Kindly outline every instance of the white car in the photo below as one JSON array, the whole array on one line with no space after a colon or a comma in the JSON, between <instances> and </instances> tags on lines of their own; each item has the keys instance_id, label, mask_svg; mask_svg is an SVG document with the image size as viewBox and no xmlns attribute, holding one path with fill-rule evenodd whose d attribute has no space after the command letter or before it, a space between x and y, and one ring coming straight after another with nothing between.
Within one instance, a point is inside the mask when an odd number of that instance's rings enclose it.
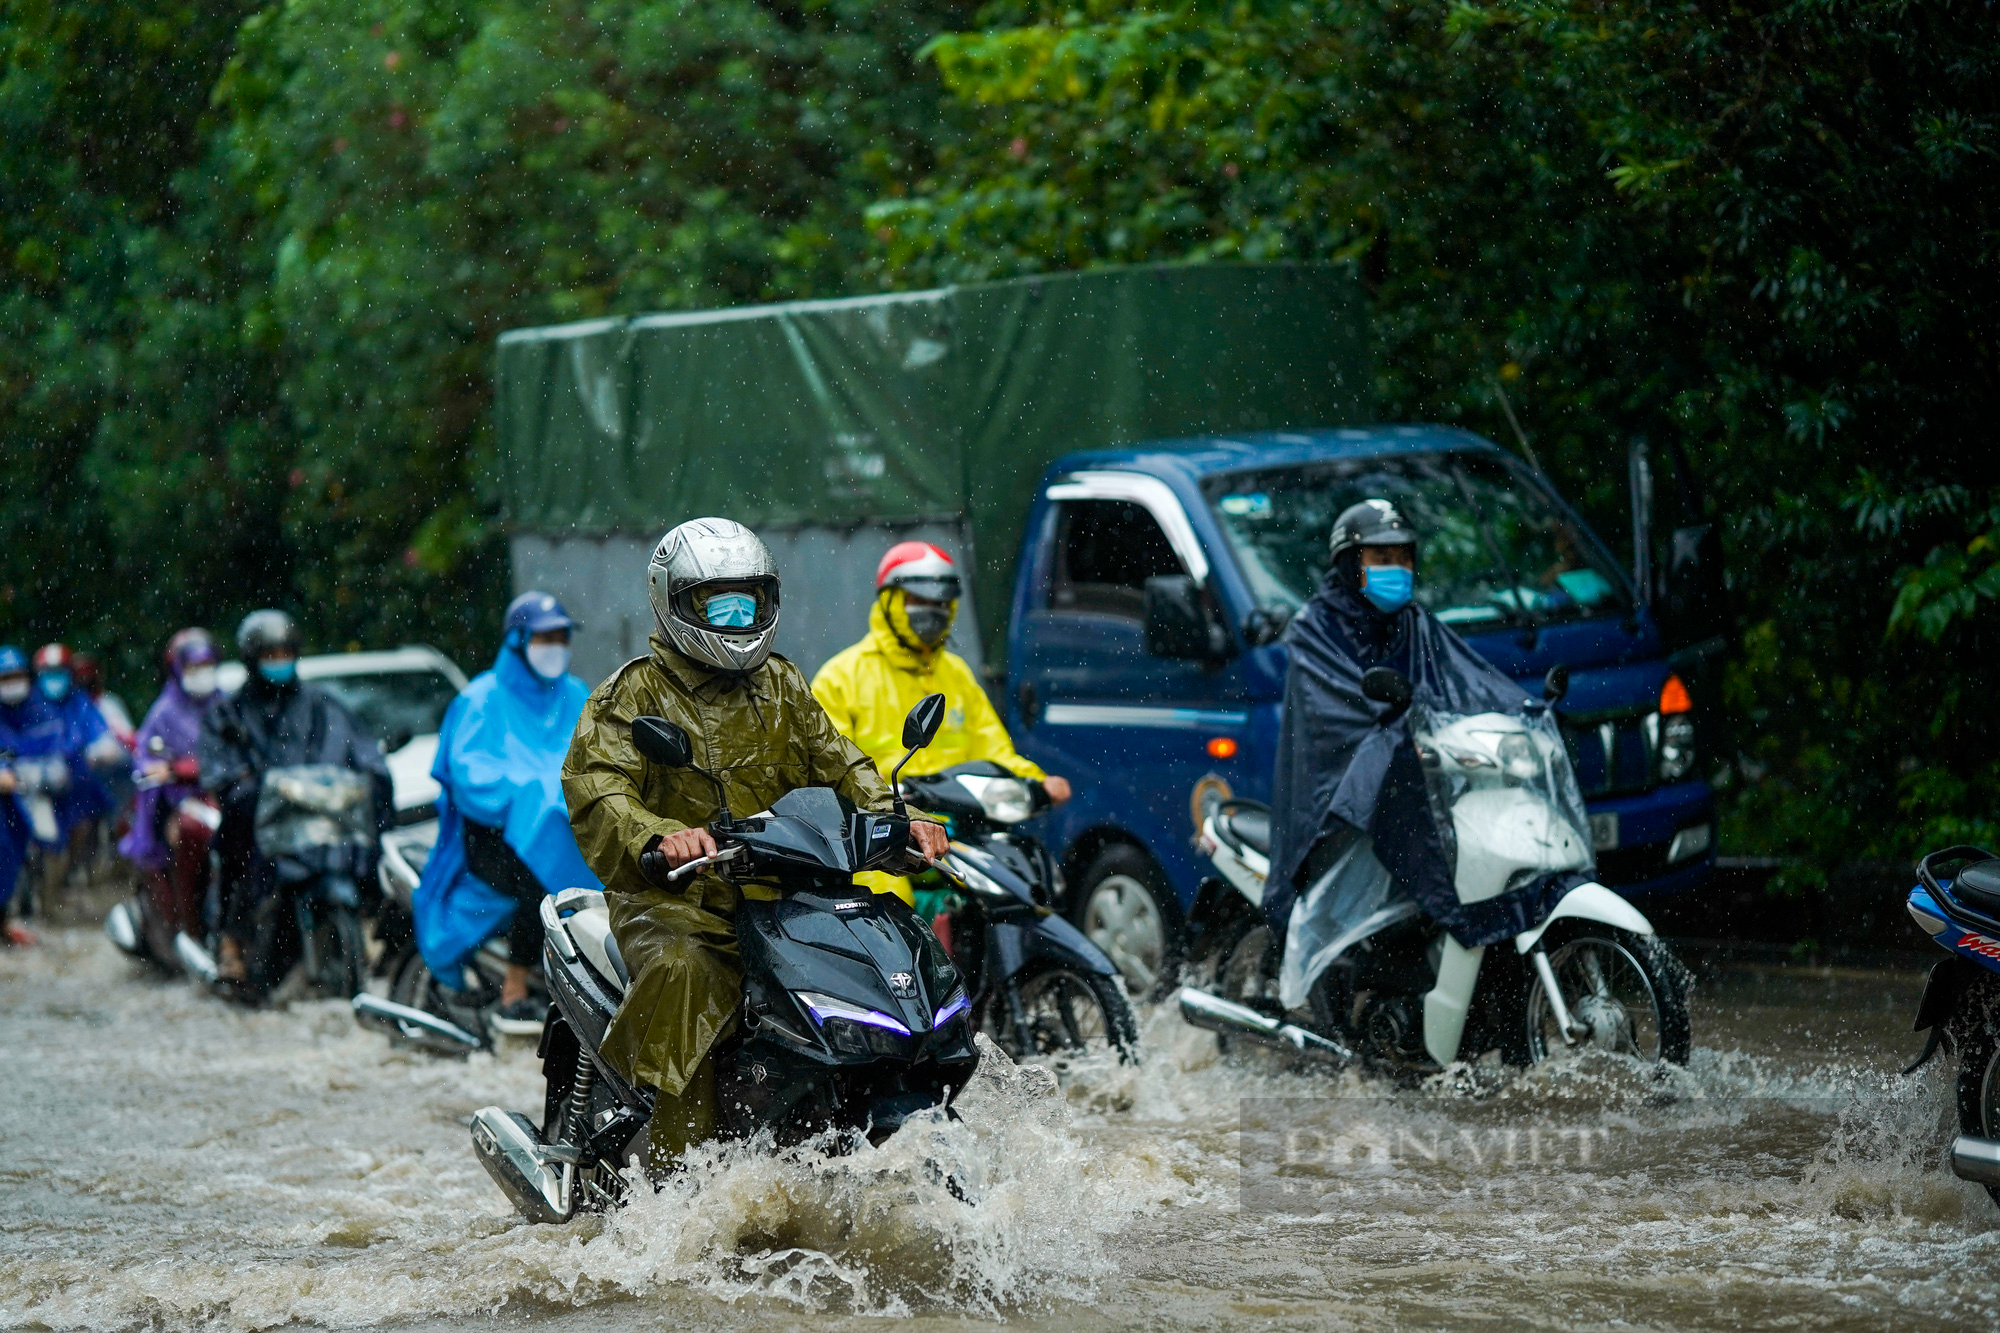
<instances>
[{"instance_id":1,"label":"white car","mask_svg":"<svg viewBox=\"0 0 2000 1333\"><path fill-rule=\"evenodd\" d=\"M299 659L299 677L324 689L348 708L382 745L391 777L398 824L408 824L432 818L440 786L429 776L438 743L437 732L447 707L467 683L467 677L450 658L430 647L408 646L393 650L305 656ZM218 683L225 692L234 693L243 683L247 672L241 662L229 661L218 666Z\"/></svg>"}]
</instances>

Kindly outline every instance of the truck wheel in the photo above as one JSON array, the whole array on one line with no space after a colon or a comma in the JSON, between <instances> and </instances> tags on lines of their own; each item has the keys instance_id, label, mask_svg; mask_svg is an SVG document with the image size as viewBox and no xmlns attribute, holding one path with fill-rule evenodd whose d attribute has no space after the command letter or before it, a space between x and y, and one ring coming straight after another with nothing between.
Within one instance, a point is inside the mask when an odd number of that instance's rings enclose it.
<instances>
[{"instance_id":1,"label":"truck wheel","mask_svg":"<svg viewBox=\"0 0 2000 1333\"><path fill-rule=\"evenodd\" d=\"M1113 961L1124 977L1128 990L1136 997L1148 999L1164 992L1175 981L1184 955L1179 902L1150 858L1132 846L1120 844L1106 848L1088 867L1073 898L1073 922Z\"/></svg>"}]
</instances>

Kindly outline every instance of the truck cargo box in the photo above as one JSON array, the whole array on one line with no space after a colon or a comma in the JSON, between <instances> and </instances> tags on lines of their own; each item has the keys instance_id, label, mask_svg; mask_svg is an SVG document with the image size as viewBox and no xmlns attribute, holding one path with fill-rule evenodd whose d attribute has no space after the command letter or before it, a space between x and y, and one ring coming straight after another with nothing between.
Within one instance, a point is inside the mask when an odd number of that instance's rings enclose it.
<instances>
[{"instance_id":1,"label":"truck cargo box","mask_svg":"<svg viewBox=\"0 0 2000 1333\"><path fill-rule=\"evenodd\" d=\"M643 590L646 556L666 527L708 513L753 526L772 544L786 583L779 647L808 672L863 632L876 560L890 542L912 536L940 542L971 568L971 602L953 642L973 662L991 664L1003 651L1014 556L1042 468L1065 453L1155 438L1358 422L1369 418L1370 380L1362 299L1350 267L1272 264L1144 267L1048 276L867 297L601 320L503 334L497 354L498 477L517 586L555 591L583 622L576 668L593 681L643 649L652 621Z\"/></svg>"}]
</instances>

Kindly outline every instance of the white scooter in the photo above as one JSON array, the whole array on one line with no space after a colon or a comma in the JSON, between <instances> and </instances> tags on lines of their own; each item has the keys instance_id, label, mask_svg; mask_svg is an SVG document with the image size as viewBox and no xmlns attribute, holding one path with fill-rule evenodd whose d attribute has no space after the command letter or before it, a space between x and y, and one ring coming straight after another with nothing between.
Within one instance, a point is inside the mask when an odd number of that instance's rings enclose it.
<instances>
[{"instance_id":1,"label":"white scooter","mask_svg":"<svg viewBox=\"0 0 2000 1333\"><path fill-rule=\"evenodd\" d=\"M1637 908L1600 884L1585 881L1568 890L1541 921L1505 945L1466 948L1397 891L1365 837L1356 837L1299 895L1284 940L1275 939L1261 914L1270 844L1267 806L1209 798L1198 843L1220 876L1205 882L1190 917L1193 953L1212 967L1211 989L1184 988L1178 997L1183 1017L1198 1027L1281 1047L1337 1065L1359 1061L1375 1067L1418 1073L1497 1050L1507 1064L1530 1065L1560 1051L1597 1048L1652 1061L1686 1062L1690 1045L1687 972ZM1567 686L1566 671L1551 670L1544 702L1515 714L1421 715L1411 729L1434 809L1447 814L1455 845L1454 886L1461 904L1481 903L1551 873L1586 872L1593 867L1582 804L1552 710ZM1378 667L1363 676L1363 694L1390 707L1385 726L1410 709L1413 687L1401 674Z\"/></svg>"}]
</instances>

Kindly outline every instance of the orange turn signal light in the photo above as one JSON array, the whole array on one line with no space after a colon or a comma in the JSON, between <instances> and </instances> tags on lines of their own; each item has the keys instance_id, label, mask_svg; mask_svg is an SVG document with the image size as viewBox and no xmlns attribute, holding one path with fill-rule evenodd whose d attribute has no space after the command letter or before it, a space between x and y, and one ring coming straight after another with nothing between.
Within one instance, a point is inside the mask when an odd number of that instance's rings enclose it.
<instances>
[{"instance_id":1,"label":"orange turn signal light","mask_svg":"<svg viewBox=\"0 0 2000 1333\"><path fill-rule=\"evenodd\" d=\"M1210 739L1206 746L1207 755L1215 759L1230 759L1238 753L1238 743L1233 737L1219 736Z\"/></svg>"},{"instance_id":2,"label":"orange turn signal light","mask_svg":"<svg viewBox=\"0 0 2000 1333\"><path fill-rule=\"evenodd\" d=\"M1685 685L1677 674L1670 674L1662 688L1659 701L1659 712L1664 715L1691 712L1692 708L1691 698Z\"/></svg>"}]
</instances>

